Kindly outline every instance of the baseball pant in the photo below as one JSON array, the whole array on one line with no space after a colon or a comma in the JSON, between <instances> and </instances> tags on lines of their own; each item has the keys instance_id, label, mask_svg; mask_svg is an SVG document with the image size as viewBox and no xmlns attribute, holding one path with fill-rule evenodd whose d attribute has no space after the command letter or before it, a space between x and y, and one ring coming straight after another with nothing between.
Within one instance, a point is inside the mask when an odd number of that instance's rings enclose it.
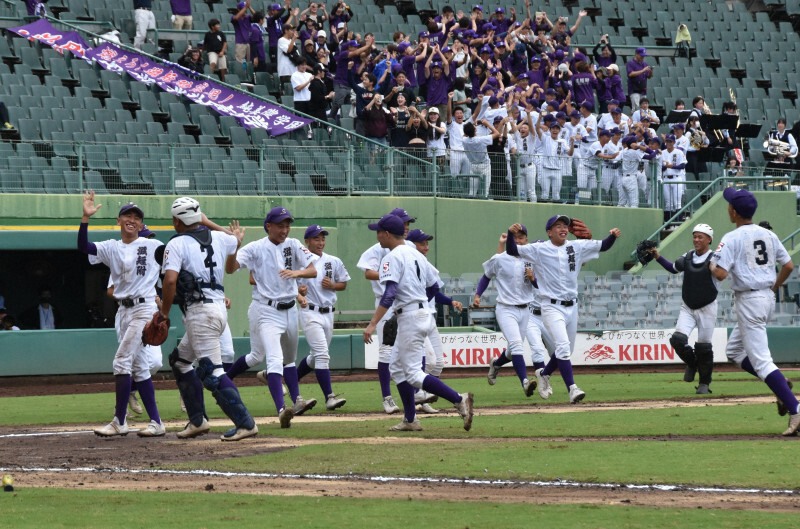
<instances>
[{"instance_id":1,"label":"baseball pant","mask_svg":"<svg viewBox=\"0 0 800 529\"><path fill-rule=\"evenodd\" d=\"M528 341L531 353L533 363L547 363L549 359L549 351L553 350L552 340L542 320L541 315L537 315L530 312L526 332L526 337Z\"/></svg>"},{"instance_id":2,"label":"baseball pant","mask_svg":"<svg viewBox=\"0 0 800 529\"><path fill-rule=\"evenodd\" d=\"M473 163L471 165L471 174L480 175L484 177L485 185L484 196L488 197L491 181L491 164L487 162L477 164ZM469 192L470 196L474 196L477 194L479 187L479 178L471 178L470 181Z\"/></svg>"},{"instance_id":3,"label":"baseball pant","mask_svg":"<svg viewBox=\"0 0 800 529\"><path fill-rule=\"evenodd\" d=\"M525 194L525 198L528 202L537 203L536 185L537 169L534 163L520 164L520 180Z\"/></svg>"},{"instance_id":4,"label":"baseball pant","mask_svg":"<svg viewBox=\"0 0 800 529\"><path fill-rule=\"evenodd\" d=\"M387 364L391 362L392 352L393 345L385 345L383 342L383 330L387 321L393 317L394 313L393 307L390 307L386 312L383 317L378 323L376 327L376 333L379 340L379 362ZM379 304L380 298L376 298L375 306L376 310Z\"/></svg>"},{"instance_id":5,"label":"baseball pant","mask_svg":"<svg viewBox=\"0 0 800 529\"><path fill-rule=\"evenodd\" d=\"M577 332L577 304L568 307L558 304L553 304L548 300L542 300L542 320L546 329L552 340L555 355L558 360L569 360L575 343L575 339Z\"/></svg>"},{"instance_id":6,"label":"baseball pant","mask_svg":"<svg viewBox=\"0 0 800 529\"><path fill-rule=\"evenodd\" d=\"M146 33L148 29L156 29L156 24L155 17L152 11L144 9L134 9L134 15L136 30L133 47L140 50L142 45L146 39Z\"/></svg>"},{"instance_id":7,"label":"baseball pant","mask_svg":"<svg viewBox=\"0 0 800 529\"><path fill-rule=\"evenodd\" d=\"M435 324L425 341L426 369L428 373L436 377L440 376L443 370L444 364L444 356L441 339L438 329ZM435 322L435 313L432 316Z\"/></svg>"},{"instance_id":8,"label":"baseball pant","mask_svg":"<svg viewBox=\"0 0 800 529\"><path fill-rule=\"evenodd\" d=\"M682 303L676 326L676 332L689 336L695 327L698 329L697 343L711 343L713 332L716 326L717 308L717 301L715 300L707 305L698 309L691 309L684 303Z\"/></svg>"},{"instance_id":9,"label":"baseball pant","mask_svg":"<svg viewBox=\"0 0 800 529\"><path fill-rule=\"evenodd\" d=\"M636 174L624 174L620 182L618 207L630 207L634 208L638 207L638 186Z\"/></svg>"},{"instance_id":10,"label":"baseball pant","mask_svg":"<svg viewBox=\"0 0 800 529\"><path fill-rule=\"evenodd\" d=\"M344 104L351 92L351 88L346 85L338 83L334 83L334 95L329 114L329 118L339 124L340 122L338 115L339 110Z\"/></svg>"},{"instance_id":11,"label":"baseball pant","mask_svg":"<svg viewBox=\"0 0 800 529\"><path fill-rule=\"evenodd\" d=\"M596 168L590 167L582 160L578 168L577 177L577 187L583 189L593 189L597 188L597 183Z\"/></svg>"},{"instance_id":12,"label":"baseball pant","mask_svg":"<svg viewBox=\"0 0 800 529\"><path fill-rule=\"evenodd\" d=\"M617 188L619 185L619 171L614 169L609 169L603 168L602 171L601 180L600 184L601 188L604 192L609 193L613 188Z\"/></svg>"},{"instance_id":13,"label":"baseball pant","mask_svg":"<svg viewBox=\"0 0 800 529\"><path fill-rule=\"evenodd\" d=\"M562 183L562 175L560 170L545 168L542 172L542 176L540 179L541 193L541 197L543 200L547 200L551 199L556 200L560 199Z\"/></svg>"},{"instance_id":14,"label":"baseball pant","mask_svg":"<svg viewBox=\"0 0 800 529\"><path fill-rule=\"evenodd\" d=\"M501 303L496 303L496 318L501 331L505 337L507 342L507 350L510 355L524 355L524 346L523 342L528 324L529 310L527 306L523 307L518 307Z\"/></svg>"},{"instance_id":15,"label":"baseball pant","mask_svg":"<svg viewBox=\"0 0 800 529\"><path fill-rule=\"evenodd\" d=\"M150 301L130 307L119 307L118 313L119 323L117 334L119 346L114 358L113 365L114 375L134 375L136 381L149 378L150 362L144 352L142 345L142 331L144 327L158 309L154 301Z\"/></svg>"},{"instance_id":16,"label":"baseball pant","mask_svg":"<svg viewBox=\"0 0 800 529\"><path fill-rule=\"evenodd\" d=\"M450 150L450 170L452 175L469 174L471 167L470 163L463 151L456 151Z\"/></svg>"},{"instance_id":17,"label":"baseball pant","mask_svg":"<svg viewBox=\"0 0 800 529\"><path fill-rule=\"evenodd\" d=\"M679 181L676 176L671 177L666 175L664 178L663 192L664 196L664 210L674 212L680 210L680 200L682 184L678 183Z\"/></svg>"},{"instance_id":18,"label":"baseball pant","mask_svg":"<svg viewBox=\"0 0 800 529\"><path fill-rule=\"evenodd\" d=\"M644 94L634 93L633 94L629 94L629 96L631 107L631 112L634 112L640 108L640 101Z\"/></svg>"},{"instance_id":19,"label":"baseball pant","mask_svg":"<svg viewBox=\"0 0 800 529\"><path fill-rule=\"evenodd\" d=\"M211 375L218 377L223 374L220 344L220 338L227 324L227 313L223 300L211 303L194 303L188 306L182 320L187 331L178 346L178 356L189 363L178 362L174 365L183 373L187 373L193 369L191 363L202 358L208 358L212 364L219 367L215 368Z\"/></svg>"},{"instance_id":20,"label":"baseball pant","mask_svg":"<svg viewBox=\"0 0 800 529\"><path fill-rule=\"evenodd\" d=\"M283 368L294 364L296 360L298 341L298 319L296 306L286 310L280 310L261 301L253 300L248 310L248 318L250 323L251 351L246 357L247 366L252 367L257 365L266 358L267 374L275 373L283 376Z\"/></svg>"},{"instance_id":21,"label":"baseball pant","mask_svg":"<svg viewBox=\"0 0 800 529\"><path fill-rule=\"evenodd\" d=\"M143 355L147 368L145 369L135 361L132 367L132 379L137 382L150 378L158 372L163 365L163 358L161 346L145 345L141 345L141 351L136 355ZM118 342L121 342L123 336L121 332L120 322L122 318L123 310L118 310L115 316L115 326Z\"/></svg>"},{"instance_id":22,"label":"baseball pant","mask_svg":"<svg viewBox=\"0 0 800 529\"><path fill-rule=\"evenodd\" d=\"M636 176L637 176L637 181L638 187L642 192L646 203L650 205L651 201L649 190L650 186L649 179L646 173L642 171L639 171Z\"/></svg>"},{"instance_id":23,"label":"baseball pant","mask_svg":"<svg viewBox=\"0 0 800 529\"><path fill-rule=\"evenodd\" d=\"M329 353L329 347L332 337L334 318L333 312L322 314L315 310L306 309L299 310L299 319L307 342L310 348L310 353L307 359L308 366L313 369L329 369L330 358Z\"/></svg>"},{"instance_id":24,"label":"baseball pant","mask_svg":"<svg viewBox=\"0 0 800 529\"><path fill-rule=\"evenodd\" d=\"M405 382L421 390L423 381L427 375L422 369L422 362L425 346L424 341L432 332L435 325L435 320L426 308L415 308L416 302L407 305L397 317L398 322L397 347L393 348L390 369L391 378L397 384Z\"/></svg>"},{"instance_id":25,"label":"baseball pant","mask_svg":"<svg viewBox=\"0 0 800 529\"><path fill-rule=\"evenodd\" d=\"M235 354L232 339L232 335L228 324L226 322L225 328L220 338L221 359L223 363L233 363Z\"/></svg>"},{"instance_id":26,"label":"baseball pant","mask_svg":"<svg viewBox=\"0 0 800 529\"><path fill-rule=\"evenodd\" d=\"M744 359L748 358L759 378L765 380L767 376L778 368L774 363L770 352L767 338L766 327L773 314L775 306L775 294L769 289L754 291L743 291L735 292L734 298L736 302L737 323L728 339L726 354L729 359L741 366Z\"/></svg>"}]
</instances>

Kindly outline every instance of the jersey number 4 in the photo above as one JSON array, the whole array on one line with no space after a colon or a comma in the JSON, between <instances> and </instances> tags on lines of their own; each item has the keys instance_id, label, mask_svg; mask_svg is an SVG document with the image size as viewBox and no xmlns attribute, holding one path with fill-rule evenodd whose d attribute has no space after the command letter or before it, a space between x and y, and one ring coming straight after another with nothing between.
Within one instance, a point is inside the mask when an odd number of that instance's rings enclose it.
<instances>
[{"instance_id":1,"label":"jersey number 4","mask_svg":"<svg viewBox=\"0 0 800 529\"><path fill-rule=\"evenodd\" d=\"M756 240L753 242L753 246L757 253L755 257L755 264L761 266L766 265L769 261L769 257L766 250L766 244L761 240Z\"/></svg>"},{"instance_id":2,"label":"jersey number 4","mask_svg":"<svg viewBox=\"0 0 800 529\"><path fill-rule=\"evenodd\" d=\"M209 245L210 246L204 247L201 246L201 250L207 253L205 260L204 258L204 263L205 267L213 271L217 264L213 261L214 251L213 247Z\"/></svg>"}]
</instances>

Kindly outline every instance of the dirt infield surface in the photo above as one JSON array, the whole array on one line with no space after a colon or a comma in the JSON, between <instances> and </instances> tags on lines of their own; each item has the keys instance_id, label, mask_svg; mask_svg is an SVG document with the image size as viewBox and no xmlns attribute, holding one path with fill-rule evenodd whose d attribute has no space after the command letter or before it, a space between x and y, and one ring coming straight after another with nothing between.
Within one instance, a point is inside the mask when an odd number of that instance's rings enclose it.
<instances>
[{"instance_id":1,"label":"dirt infield surface","mask_svg":"<svg viewBox=\"0 0 800 529\"><path fill-rule=\"evenodd\" d=\"M3 470L13 472L16 488L49 487L81 489L173 491L372 498L401 498L435 500L545 504L573 503L607 505L637 505L655 507L698 508L800 512L800 502L797 491L744 491L667 486L552 482L471 482L464 480L407 479L373 476L310 476L156 471L152 469L186 461L189 443L192 460L207 461L272 453L307 444L356 443L397 443L399 438L329 439L290 439L261 436L234 443L223 443L214 434L193 440L179 441L173 431L158 439L143 439L131 434L123 438L98 438L90 430L98 425L69 425L57 427L0 427L0 459ZM529 407L479 408L478 415L533 413L564 413L578 411L706 406L722 406L772 402L768 397L734 397L703 400L645 401L626 403L597 403L579 406L558 405L533 410ZM376 413L299 417L296 422L386 420L385 415ZM771 439L775 436L713 436L680 438L672 437L636 438L643 440L702 440ZM484 444L499 441L489 438L456 440L407 438L401 442ZM569 442L590 442L616 440L608 437L569 438ZM556 441L560 439L530 437L530 442ZM275 418L257 418L258 424L272 424ZM145 427L141 420L130 427ZM167 427L178 428L183 424L171 423Z\"/></svg>"}]
</instances>

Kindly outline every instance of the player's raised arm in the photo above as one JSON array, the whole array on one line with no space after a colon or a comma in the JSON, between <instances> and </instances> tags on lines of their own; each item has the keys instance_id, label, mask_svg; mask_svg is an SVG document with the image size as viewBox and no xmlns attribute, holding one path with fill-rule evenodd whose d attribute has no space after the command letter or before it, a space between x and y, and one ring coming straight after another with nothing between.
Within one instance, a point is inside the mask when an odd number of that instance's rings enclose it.
<instances>
[{"instance_id":1,"label":"player's raised arm","mask_svg":"<svg viewBox=\"0 0 800 529\"><path fill-rule=\"evenodd\" d=\"M225 273L232 274L241 267L236 259L237 254L242 242L246 228L240 226L238 221L234 220L229 225L229 229L228 233L236 237L237 239L237 250L226 258L225 269ZM225 231L224 229L219 231ZM251 281L252 279L252 273L251 275Z\"/></svg>"}]
</instances>

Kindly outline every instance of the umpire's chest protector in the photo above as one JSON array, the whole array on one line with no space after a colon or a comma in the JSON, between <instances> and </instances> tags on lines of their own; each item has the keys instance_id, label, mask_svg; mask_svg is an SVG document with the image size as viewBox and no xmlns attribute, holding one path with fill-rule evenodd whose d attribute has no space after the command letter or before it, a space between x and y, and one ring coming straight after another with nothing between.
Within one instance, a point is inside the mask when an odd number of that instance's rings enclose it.
<instances>
[{"instance_id":1,"label":"umpire's chest protector","mask_svg":"<svg viewBox=\"0 0 800 529\"><path fill-rule=\"evenodd\" d=\"M713 253L709 251L707 259L696 265L693 260L695 252L692 250L679 259L679 263L675 263L682 265L684 276L682 288L682 297L684 302L691 309L698 309L707 305L716 300L717 294L717 289L713 281L711 272L709 268L709 261Z\"/></svg>"}]
</instances>

